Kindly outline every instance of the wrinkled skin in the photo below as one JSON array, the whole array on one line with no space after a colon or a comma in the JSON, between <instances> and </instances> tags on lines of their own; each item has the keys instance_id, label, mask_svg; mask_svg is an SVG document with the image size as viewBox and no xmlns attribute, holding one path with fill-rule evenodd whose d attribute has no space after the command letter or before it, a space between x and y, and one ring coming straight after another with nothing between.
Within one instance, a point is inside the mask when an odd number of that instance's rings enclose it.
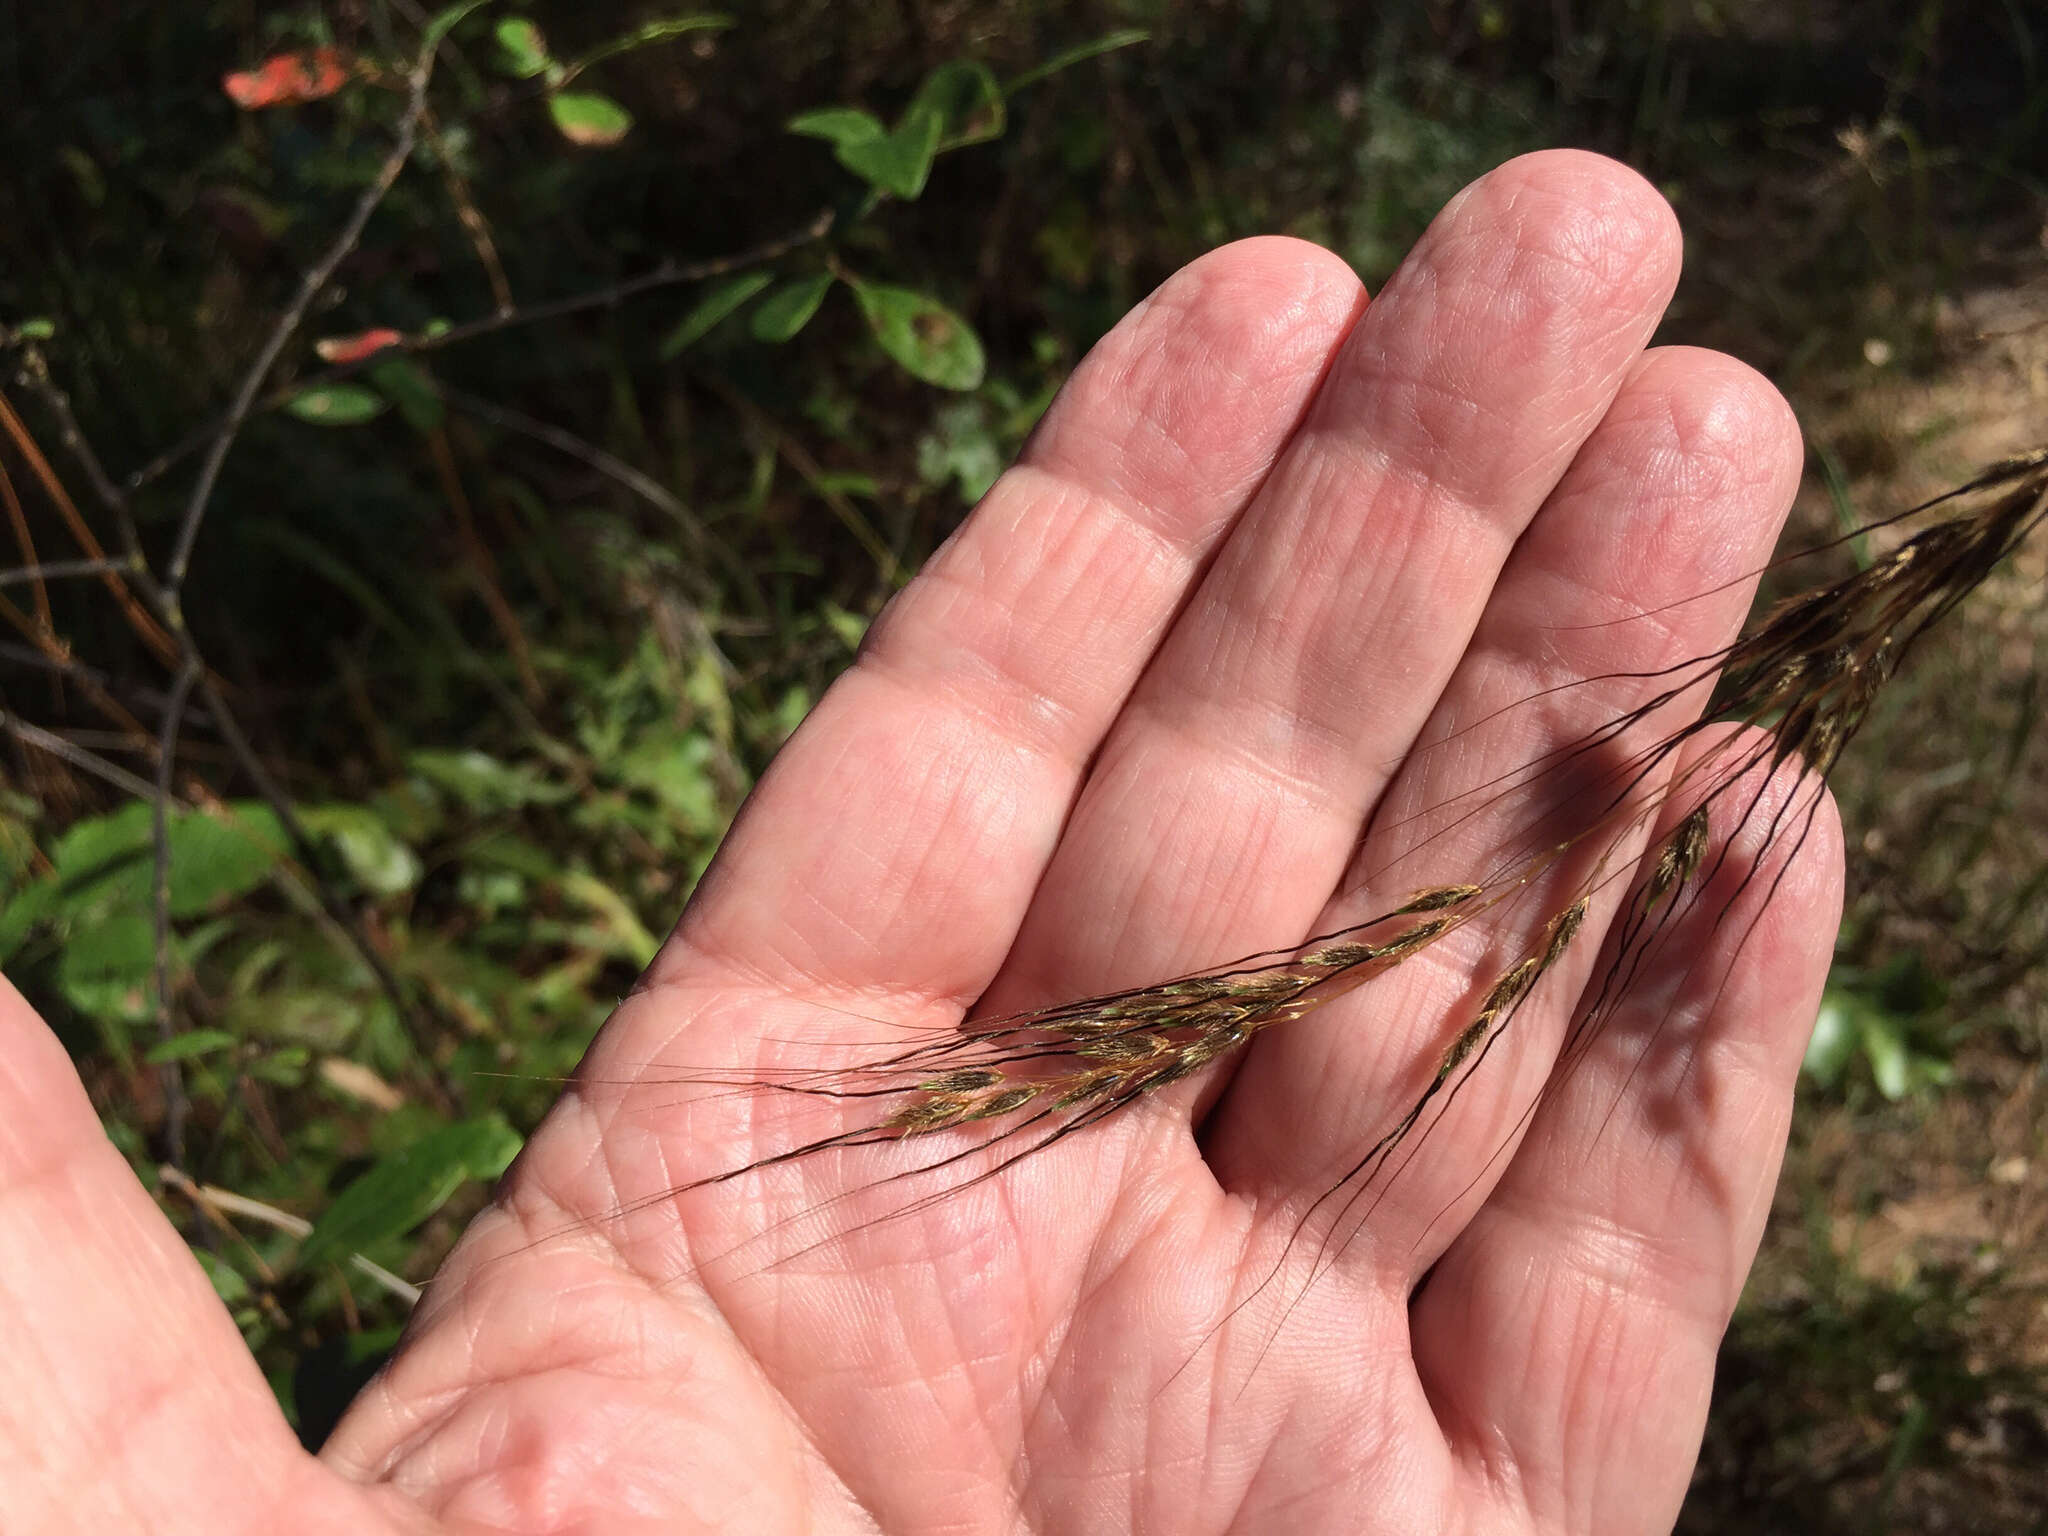
<instances>
[{"instance_id":1,"label":"wrinkled skin","mask_svg":"<svg viewBox=\"0 0 2048 1536\"><path fill-rule=\"evenodd\" d=\"M791 1060L789 1041L849 1039L1141 984L1357 919L1416 886L1463 878L1530 808L1510 794L1406 857L1408 816L1597 725L1636 684L1557 693L1434 752L1418 749L1554 682L1702 653L1731 636L1798 477L1800 444L1789 411L1760 377L1721 355L1644 348L1677 277L1679 231L1654 191L1614 163L1562 151L1511 162L1460 195L1372 303L1338 258L1288 239L1233 244L1177 274L1092 351L1015 466L905 592L763 781L664 951L427 1294L399 1351L316 1459L300 1451L196 1263L108 1143L61 1049L11 988L0 1005L0 1307L14 1324L0 1434L0 1529L204 1531L1639 1532L1671 1524L1697 1453L1717 1345L1760 1236L1839 905L1839 837L1825 802L1766 905L1746 840L1574 1072L1552 1075L1558 1045L1621 894L1605 888L1573 950L1346 1241L1321 1242L1336 1203L1310 1205L1408 1105L1472 999L1515 954L1475 930L1224 1063L951 1198L890 1222L888 1188L827 1210L825 1227L775 1226L907 1150L839 1154L606 1214L844 1123L833 1103L726 1096L673 1083L676 1062L743 1068Z\"/></svg>"}]
</instances>

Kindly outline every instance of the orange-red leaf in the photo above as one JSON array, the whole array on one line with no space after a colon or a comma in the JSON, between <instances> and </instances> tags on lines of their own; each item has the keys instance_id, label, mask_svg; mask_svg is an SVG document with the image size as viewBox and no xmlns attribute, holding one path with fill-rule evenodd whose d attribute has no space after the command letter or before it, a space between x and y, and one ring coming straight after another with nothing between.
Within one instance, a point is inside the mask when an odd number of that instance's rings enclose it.
<instances>
[{"instance_id":1,"label":"orange-red leaf","mask_svg":"<svg viewBox=\"0 0 2048 1536\"><path fill-rule=\"evenodd\" d=\"M313 101L335 94L347 81L350 72L338 49L328 45L315 49L271 56L251 71L230 73L222 79L223 90L238 107L248 110Z\"/></svg>"},{"instance_id":2,"label":"orange-red leaf","mask_svg":"<svg viewBox=\"0 0 2048 1536\"><path fill-rule=\"evenodd\" d=\"M321 359L332 364L352 364L402 342L405 338L398 330L387 327L377 327L355 335L323 338L315 342L315 351Z\"/></svg>"}]
</instances>

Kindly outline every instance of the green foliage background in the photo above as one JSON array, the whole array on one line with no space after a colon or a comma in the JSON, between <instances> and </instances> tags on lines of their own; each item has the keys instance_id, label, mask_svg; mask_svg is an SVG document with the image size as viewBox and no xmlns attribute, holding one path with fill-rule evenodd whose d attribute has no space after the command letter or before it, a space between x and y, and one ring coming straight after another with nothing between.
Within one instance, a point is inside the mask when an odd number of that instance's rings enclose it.
<instances>
[{"instance_id":1,"label":"green foliage background","mask_svg":"<svg viewBox=\"0 0 2048 1536\"><path fill-rule=\"evenodd\" d=\"M1334 246L1377 286L1446 196L1513 152L1565 142L1617 153L1660 182L1688 222L1689 270L1665 337L1730 346L1817 410L1880 340L1905 368L1934 365L1937 303L1970 274L2023 257L2041 218L2048 156L2048 25L2016 4L1610 0L1541 8L1461 0L1281 5L1072 0L866 6L768 0L729 13L505 0L459 20L432 89L433 130L327 289L225 467L182 605L231 706L313 837L295 848L202 707L185 727L170 828L175 1033L157 1030L148 807L13 734L0 767L0 958L69 1044L115 1139L155 1184L170 1062L193 1103L184 1164L194 1177L315 1222L311 1236L211 1220L173 1187L162 1192L310 1440L390 1337L403 1304L343 1262L351 1254L422 1279L677 913L742 796L886 600L985 489L1085 348L1171 269L1227 238L1282 230ZM184 451L133 495L143 541L157 559L174 535L199 431L228 400L268 327L382 159L403 93L373 77L306 104L238 109L220 81L277 53L326 47L396 67L418 34L405 6L220 3L22 9L0 49L0 384L105 541L114 542L20 368L43 361L117 479ZM1868 1391L1927 1337L1970 1326L1949 1281L1933 1323L1816 1268L1807 1310L1753 1315L1730 1362L1835 1381L1796 1418L1732 1373L1690 1520L1737 1508L1795 1529L1854 1529L1912 1506L1914 1467L1964 1515L2026 1484L2011 1468L1961 1472L1941 1433L2041 1389L1993 1370L1914 1398ZM102 584L8 586L0 707L147 777L152 766L121 712L153 731L167 675ZM1946 956L1885 946L1896 897L1861 896L1816 1068L1828 1104L1858 1106L1942 1086L1956 1044L2004 992L1915 983ZM388 326L412 335L639 283L631 296L335 372L312 345ZM17 441L0 450L42 560L79 555ZM1829 1472L1798 1449L1851 1399L1874 1447ZM1999 986L2042 977L2042 934L2016 917ZM1997 868L1980 900L2021 909L2038 867ZM2040 1044L2004 1015L2003 1049L2031 1064ZM395 996L345 936L351 925L390 968ZM830 230L758 261L747 254L830 219ZM733 257L730 269L687 284L660 274Z\"/></svg>"}]
</instances>

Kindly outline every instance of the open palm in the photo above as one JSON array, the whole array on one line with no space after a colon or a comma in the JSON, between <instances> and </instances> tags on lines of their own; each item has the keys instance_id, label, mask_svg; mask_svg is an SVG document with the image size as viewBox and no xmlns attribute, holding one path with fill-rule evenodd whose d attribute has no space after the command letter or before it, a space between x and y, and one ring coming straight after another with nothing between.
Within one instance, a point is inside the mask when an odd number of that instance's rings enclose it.
<instances>
[{"instance_id":1,"label":"open palm","mask_svg":"<svg viewBox=\"0 0 2048 1536\"><path fill-rule=\"evenodd\" d=\"M1664 203L1632 173L1592 156L1558 152L1511 162L1460 196L1371 305L1343 262L1286 239L1238 243L1181 271L1093 350L1012 470L902 596L760 785L667 947L423 1300L404 1344L316 1460L301 1454L201 1273L106 1142L59 1048L11 991L0 1000L0 1294L22 1340L0 1417L0 1529L781 1531L1654 1531L1673 1520L1698 1447L1717 1344L1759 1238L1837 910L1840 850L1824 816L1775 887L1720 870L1737 907L1707 900L1568 1074L1553 1068L1620 895L1603 892L1569 957L1416 1151L1327 1237L1342 1202L1315 1203L1411 1103L1461 1015L1514 952L1474 932L988 1180L890 1218L930 1185L870 1187L906 1146L833 1151L663 1199L664 1192L852 1124L843 1101L724 1093L676 1078L788 1067L807 1049L1142 984L1357 921L1418 886L1467 878L1532 812L1511 793L1419 840L1417 814L1589 730L1642 695L1626 678L1500 708L1581 676L1657 669L1729 638L1797 480L1798 438L1787 408L1758 376L1715 353L1643 350L1675 280L1680 240Z\"/></svg>"}]
</instances>

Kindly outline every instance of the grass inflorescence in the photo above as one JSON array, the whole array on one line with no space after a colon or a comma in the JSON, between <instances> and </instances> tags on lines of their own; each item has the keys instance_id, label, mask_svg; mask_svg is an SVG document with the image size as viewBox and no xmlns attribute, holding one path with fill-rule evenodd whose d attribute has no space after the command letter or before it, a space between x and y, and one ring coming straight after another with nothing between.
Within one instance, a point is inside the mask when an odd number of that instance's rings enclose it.
<instances>
[{"instance_id":1,"label":"grass inflorescence","mask_svg":"<svg viewBox=\"0 0 2048 1536\"><path fill-rule=\"evenodd\" d=\"M1355 991L1535 891L1547 903L1474 1003L1443 1021L1436 1061L1406 1107L1301 1219L1296 1235L1335 1193L1352 1190L1322 1242L1326 1251L1363 1190L1491 1052L1573 945L1601 893L1620 887L1605 963L1583 991L1561 1047L1558 1071L1569 1071L1596 1037L1675 918L1698 909L1740 830L1760 834L1715 918L1772 862L1766 855L1804 839L1833 769L1902 659L2048 517L2048 449L1996 464L1956 490L1871 526L1881 530L1946 511L1867 566L1775 605L1726 648L1649 674L1616 674L1645 684L1650 696L1565 746L1472 793L1492 805L1520 792L1539 806L1520 842L1478 877L1430 885L1346 928L1154 984L959 1024L843 1067L686 1079L743 1090L876 1104L849 1127L663 1191L659 1200L836 1149L965 1137L961 1145L849 1191L840 1199L918 1175L969 1168L948 1188L872 1218L884 1221L916 1211L1239 1054L1257 1037ZM1798 788L1765 814L1764 782L1790 763ZM1542 784L1569 768L1585 768L1570 790L1545 797Z\"/></svg>"}]
</instances>

